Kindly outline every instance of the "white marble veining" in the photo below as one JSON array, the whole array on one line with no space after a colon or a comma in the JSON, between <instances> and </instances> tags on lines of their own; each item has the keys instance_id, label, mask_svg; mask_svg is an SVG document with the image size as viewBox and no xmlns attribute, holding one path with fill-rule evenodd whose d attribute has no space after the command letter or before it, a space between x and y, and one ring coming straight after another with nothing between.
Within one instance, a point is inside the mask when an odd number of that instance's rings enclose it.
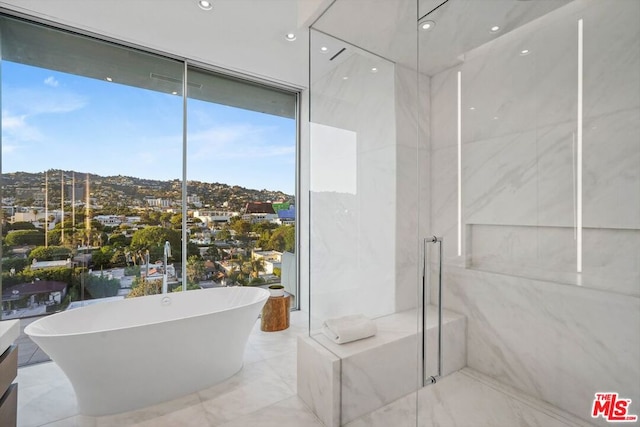
<instances>
[{"instance_id":1,"label":"white marble veining","mask_svg":"<svg viewBox=\"0 0 640 427\"><path fill-rule=\"evenodd\" d=\"M557 411L549 411L548 406L542 402L531 399L523 399L521 394L514 391L505 392L504 388L496 389L493 383L476 379L478 375L469 370L463 370L443 379L435 385L421 389L418 395L418 425L422 427L437 426L464 427L468 426L485 427L504 427L519 426L546 427L585 426L590 425L565 414L560 415Z\"/></svg>"},{"instance_id":2,"label":"white marble veining","mask_svg":"<svg viewBox=\"0 0 640 427\"><path fill-rule=\"evenodd\" d=\"M536 155L535 132L530 132L513 133L491 139L464 144L463 149L463 207L465 223L478 224L509 224L536 225Z\"/></svg>"},{"instance_id":3,"label":"white marble veining","mask_svg":"<svg viewBox=\"0 0 640 427\"><path fill-rule=\"evenodd\" d=\"M444 300L447 306L467 316L467 362L470 367L537 398L547 401L583 419L589 419L594 394L600 390L615 390L635 402L640 401L640 369L637 363L640 358L640 346L634 337L640 336L640 300L636 297L630 297L599 291L517 277L449 267L445 276Z\"/></svg>"},{"instance_id":4,"label":"white marble veining","mask_svg":"<svg viewBox=\"0 0 640 427\"><path fill-rule=\"evenodd\" d=\"M428 134L425 126L419 126L421 115L428 111L428 77L420 80L416 70L396 65L395 92L396 136L396 195L395 208L396 212L395 243L395 311L403 311L416 307L417 299L417 274L421 260L419 253L419 237L425 233L425 226L428 222L427 208L423 205L427 197L416 197L416 194L422 194L420 187L426 182L420 178L420 173L428 170L428 158L425 150Z\"/></svg>"},{"instance_id":5,"label":"white marble veining","mask_svg":"<svg viewBox=\"0 0 640 427\"><path fill-rule=\"evenodd\" d=\"M640 3L636 1L618 0L606 3L595 0L582 0L576 4L574 17L581 17L584 21L584 59L585 63L584 74L584 117L596 117L619 111L635 109L640 106L640 51Z\"/></svg>"},{"instance_id":6,"label":"white marble veining","mask_svg":"<svg viewBox=\"0 0 640 427\"><path fill-rule=\"evenodd\" d=\"M290 329L273 333L261 333L258 320L250 339L253 346L250 363L246 358L243 373L229 380L225 384L169 402L135 411L107 417L88 417L78 415L72 388L61 370L52 361L19 369L19 426L76 427L131 426L168 427L179 426L267 427L278 426L287 427L340 425L337 423L321 422L294 392L288 381L302 374L313 374L307 355L301 355L296 375L296 338L306 330L307 313L294 312ZM563 412L528 397L524 398L506 387L497 387L481 375L465 370L442 379L435 385L410 394L348 423L348 427L416 426L416 413L419 413L419 425L432 426L431 420L446 420L452 422L438 425L468 426L469 420L476 426L490 426L490 420L517 420L523 425L544 426L583 426L578 422L571 422L559 415ZM398 322L382 321L381 327L403 331L412 328L414 316L399 316ZM316 398L325 397L329 390L319 374L307 386L315 388ZM334 387L340 386L336 380Z\"/></svg>"},{"instance_id":7,"label":"white marble veining","mask_svg":"<svg viewBox=\"0 0 640 427\"><path fill-rule=\"evenodd\" d=\"M327 425L336 425L336 414L343 425L417 390L421 384L421 352L418 321L419 314L415 309L375 319L378 333L373 337L341 345L335 344L320 334L299 341L299 395ZM448 375L466 366L466 330L465 319L458 314L444 310L443 315L443 375ZM433 306L428 306L426 319L427 335L427 375L437 375L437 309ZM333 395L327 391L333 389Z\"/></svg>"},{"instance_id":8,"label":"white marble veining","mask_svg":"<svg viewBox=\"0 0 640 427\"><path fill-rule=\"evenodd\" d=\"M541 401L522 394L511 388L501 385L494 380L468 368L466 368L441 380L436 384L423 388L417 393L412 393L359 418L347 424L346 427L386 427L391 425L401 427L412 427L417 425L421 427L443 426L460 427L501 427L524 426L551 427L585 427L593 425L582 421L559 409Z\"/></svg>"},{"instance_id":9,"label":"white marble veining","mask_svg":"<svg viewBox=\"0 0 640 427\"><path fill-rule=\"evenodd\" d=\"M585 121L584 140L584 226L589 227L631 229L640 230L640 107L618 111L605 115L588 117ZM640 100L640 88L636 94ZM636 51L640 51L639 41Z\"/></svg>"},{"instance_id":10,"label":"white marble veining","mask_svg":"<svg viewBox=\"0 0 640 427\"><path fill-rule=\"evenodd\" d=\"M460 65L431 77L431 225L434 233L445 236L445 306L467 316L468 366L538 398L550 402L588 422L594 393L601 389L615 390L636 402L640 401L640 372L636 360L640 360L640 234L640 26L640 2L577 0L468 54ZM582 272L577 274L576 220L577 68L577 19L584 19L583 225ZM463 254L468 267L484 271L465 270L455 255L457 202L456 151L456 71L462 71L464 181L462 190L464 243ZM539 419L519 420L520 424L549 425ZM522 57L516 53L526 47L530 54Z\"/></svg>"},{"instance_id":11,"label":"white marble veining","mask_svg":"<svg viewBox=\"0 0 640 427\"><path fill-rule=\"evenodd\" d=\"M310 311L321 321L327 318L361 313L371 317L376 317L394 312L397 305L406 306L415 300L415 285L409 290L397 287L396 272L397 201L399 188L404 188L404 182L399 185L396 161L399 146L417 148L416 132L396 125L396 114L401 123L413 122L408 100L396 101L396 82L400 82L397 91L410 94L417 81L413 70L414 82L410 81L411 71L403 69L398 75L393 63L345 43L346 50L329 66L330 57L312 59L311 111L310 208L311 239L310 248ZM340 43L326 35L312 31L312 46L318 40ZM319 179L318 174L331 176L332 188L313 184L329 180ZM415 164L404 179L409 182L416 169ZM396 291L405 291L397 298L402 302L396 303ZM417 213L413 213L412 223L417 225ZM415 239L415 234L405 233L408 237ZM409 157L403 151L403 161ZM408 244L411 251L416 246ZM380 245L380 241L392 243Z\"/></svg>"},{"instance_id":12,"label":"white marble veining","mask_svg":"<svg viewBox=\"0 0 640 427\"><path fill-rule=\"evenodd\" d=\"M297 394L327 427L340 426L340 358L333 354L309 337L299 337L297 351L298 357Z\"/></svg>"}]
</instances>

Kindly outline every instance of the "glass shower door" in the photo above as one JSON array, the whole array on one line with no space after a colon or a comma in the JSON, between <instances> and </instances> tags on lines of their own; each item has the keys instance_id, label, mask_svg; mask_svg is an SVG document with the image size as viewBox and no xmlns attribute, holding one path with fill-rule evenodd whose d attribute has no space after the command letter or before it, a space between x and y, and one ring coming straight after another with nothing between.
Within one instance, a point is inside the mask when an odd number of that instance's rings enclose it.
<instances>
[{"instance_id":1,"label":"glass shower door","mask_svg":"<svg viewBox=\"0 0 640 427\"><path fill-rule=\"evenodd\" d=\"M605 330L621 323L635 332L640 328L637 308L640 256L638 233L640 173L640 122L639 31L640 5L636 2L559 1L545 2L451 0L431 9L433 2L419 2L419 74L429 80L430 219L430 231L444 239L444 308L466 316L466 368L419 393L419 425L456 423L460 425L524 424L533 417L551 423L538 409L514 410L518 397L550 403L569 417L593 422L591 409L598 390L616 390L633 400L640 395L638 367L630 360L640 354L639 342ZM612 359L620 360L620 366L601 368ZM443 365L452 363L445 345ZM433 290L431 300L440 297Z\"/></svg>"},{"instance_id":2,"label":"glass shower door","mask_svg":"<svg viewBox=\"0 0 640 427\"><path fill-rule=\"evenodd\" d=\"M415 105L418 101L416 68L400 60L385 44L394 43L393 35L357 30L344 17L368 12L373 4L377 17L391 11L401 3L411 6L414 2L364 1L339 1L333 4L312 27L310 35L310 193L310 343L298 356L302 364L323 354L331 398L322 402L323 396L312 396L310 404L324 423L333 426L355 423L369 424L380 416L389 416L389 409L394 407L394 425L415 426L416 392L419 385L419 315L419 221L417 124ZM331 335L331 325L357 318L366 327L344 340L340 334ZM313 395L313 385L303 378L299 383L299 395ZM415 9L406 8L407 15L415 21ZM415 47L415 29L407 35ZM311 367L301 367L298 375L304 375ZM384 17L391 25L392 14Z\"/></svg>"}]
</instances>

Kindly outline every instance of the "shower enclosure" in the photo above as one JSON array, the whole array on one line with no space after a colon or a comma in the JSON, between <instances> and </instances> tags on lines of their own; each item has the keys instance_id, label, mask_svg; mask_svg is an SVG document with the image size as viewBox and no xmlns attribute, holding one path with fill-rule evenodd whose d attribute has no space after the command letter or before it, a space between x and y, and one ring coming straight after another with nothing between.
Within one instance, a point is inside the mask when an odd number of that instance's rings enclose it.
<instances>
[{"instance_id":1,"label":"shower enclosure","mask_svg":"<svg viewBox=\"0 0 640 427\"><path fill-rule=\"evenodd\" d=\"M299 393L327 425L429 425L436 424L515 425L534 420L547 426L574 421L606 424L605 414L591 412L598 393L611 392L640 403L640 237L640 1L552 0L541 2L514 0L335 0L310 29L309 154L309 288L310 335L299 346L299 374L313 367L316 376L299 380ZM379 332L374 336L340 346L322 333L323 321L357 313L374 320ZM313 390L323 383L330 394ZM441 273L443 294L437 291ZM444 373L438 377L438 360ZM629 413L640 413L638 404Z\"/></svg>"}]
</instances>

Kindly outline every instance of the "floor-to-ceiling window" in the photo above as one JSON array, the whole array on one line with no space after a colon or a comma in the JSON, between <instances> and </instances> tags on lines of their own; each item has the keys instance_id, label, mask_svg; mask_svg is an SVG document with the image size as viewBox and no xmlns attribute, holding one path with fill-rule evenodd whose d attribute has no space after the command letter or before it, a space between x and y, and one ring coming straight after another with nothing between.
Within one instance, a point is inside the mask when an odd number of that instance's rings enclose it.
<instances>
[{"instance_id":1,"label":"floor-to-ceiling window","mask_svg":"<svg viewBox=\"0 0 640 427\"><path fill-rule=\"evenodd\" d=\"M188 66L182 61L8 16L0 16L0 61L2 124L2 265L2 319L36 317L91 302L182 290L234 285L265 286L283 281L295 292L295 207L297 124L297 93ZM39 357L23 356L21 363L37 362Z\"/></svg>"}]
</instances>

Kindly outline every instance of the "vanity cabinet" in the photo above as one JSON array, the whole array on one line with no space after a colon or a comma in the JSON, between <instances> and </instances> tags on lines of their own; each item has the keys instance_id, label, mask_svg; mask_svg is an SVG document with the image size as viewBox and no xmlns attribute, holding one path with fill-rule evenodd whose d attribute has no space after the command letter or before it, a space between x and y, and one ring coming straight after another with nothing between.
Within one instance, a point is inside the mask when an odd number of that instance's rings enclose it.
<instances>
[{"instance_id":1,"label":"vanity cabinet","mask_svg":"<svg viewBox=\"0 0 640 427\"><path fill-rule=\"evenodd\" d=\"M0 426L7 427L16 426L17 418L17 399L18 385L13 382L17 375L17 364L18 354L17 345L10 345L0 357Z\"/></svg>"}]
</instances>

